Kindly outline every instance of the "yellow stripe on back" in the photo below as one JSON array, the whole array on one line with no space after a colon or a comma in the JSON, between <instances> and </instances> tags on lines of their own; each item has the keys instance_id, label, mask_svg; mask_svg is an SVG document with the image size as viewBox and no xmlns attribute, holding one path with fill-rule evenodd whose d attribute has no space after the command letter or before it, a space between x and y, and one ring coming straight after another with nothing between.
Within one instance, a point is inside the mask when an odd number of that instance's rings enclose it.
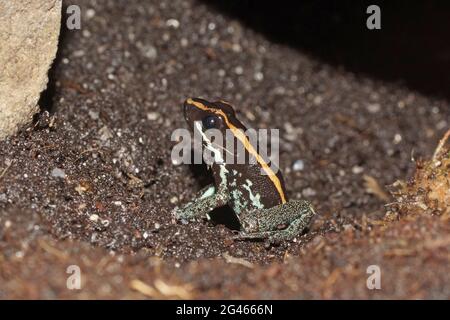
<instances>
[{"instance_id":1,"label":"yellow stripe on back","mask_svg":"<svg viewBox=\"0 0 450 320\"><path fill-rule=\"evenodd\" d=\"M286 203L286 200L280 179L278 177L268 165L265 161L258 153L250 142L247 137L243 132L243 131L233 125L229 120L226 114L221 110L210 108L199 102L192 100L190 97L186 102L202 110L210 111L219 115L223 117L226 124L236 138L240 140L249 154L253 155L266 173L269 177L277 190L280 196L282 203Z\"/></svg>"}]
</instances>

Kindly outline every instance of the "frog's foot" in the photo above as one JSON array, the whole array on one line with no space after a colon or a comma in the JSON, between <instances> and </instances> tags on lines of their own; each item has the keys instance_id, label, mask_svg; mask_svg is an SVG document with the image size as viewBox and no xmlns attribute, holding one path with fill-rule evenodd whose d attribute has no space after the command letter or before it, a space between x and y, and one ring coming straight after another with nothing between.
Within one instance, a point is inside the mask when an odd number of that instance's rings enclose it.
<instances>
[{"instance_id":1,"label":"frog's foot","mask_svg":"<svg viewBox=\"0 0 450 320\"><path fill-rule=\"evenodd\" d=\"M231 238L234 240L240 241L251 240L264 240L270 238L276 231L255 232L251 233L246 233L245 231L241 231L236 235Z\"/></svg>"},{"instance_id":2,"label":"frog's foot","mask_svg":"<svg viewBox=\"0 0 450 320\"><path fill-rule=\"evenodd\" d=\"M244 227L244 231L234 238L238 240L255 239L264 239L271 243L278 243L287 240L291 240L304 232L315 213L311 205L307 201L299 200L285 203L275 207L247 213L242 218L242 223ZM280 226L287 226L285 229L279 229Z\"/></svg>"},{"instance_id":3,"label":"frog's foot","mask_svg":"<svg viewBox=\"0 0 450 320\"><path fill-rule=\"evenodd\" d=\"M173 209L171 213L176 220L186 220L186 221L194 219L194 218L198 216L195 213L195 208L190 204L192 203L188 203L188 204L180 208L177 207Z\"/></svg>"},{"instance_id":4,"label":"frog's foot","mask_svg":"<svg viewBox=\"0 0 450 320\"><path fill-rule=\"evenodd\" d=\"M241 232L237 235L232 238L237 241L254 240L259 240L264 241L269 244L277 244L287 240L291 240L295 238L298 234L297 230L288 230L289 228L283 230L272 231L268 231L249 233Z\"/></svg>"},{"instance_id":5,"label":"frog's foot","mask_svg":"<svg viewBox=\"0 0 450 320\"><path fill-rule=\"evenodd\" d=\"M208 213L214 209L218 207L222 206L226 203L228 199L223 191L217 193L213 184L202 189L196 196L193 201L190 202L180 208L176 208L172 211L172 215L178 220L192 220L196 218L203 217L208 217Z\"/></svg>"}]
</instances>

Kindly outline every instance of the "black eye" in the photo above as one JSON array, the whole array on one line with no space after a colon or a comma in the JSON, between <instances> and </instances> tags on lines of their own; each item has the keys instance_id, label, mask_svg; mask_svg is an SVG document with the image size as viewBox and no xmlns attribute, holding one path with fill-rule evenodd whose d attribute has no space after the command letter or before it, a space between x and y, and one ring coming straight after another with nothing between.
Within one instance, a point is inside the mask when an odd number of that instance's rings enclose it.
<instances>
[{"instance_id":1,"label":"black eye","mask_svg":"<svg viewBox=\"0 0 450 320\"><path fill-rule=\"evenodd\" d=\"M204 118L203 117L202 123L204 128L207 129L217 128L219 124L220 119L216 116L208 116Z\"/></svg>"}]
</instances>

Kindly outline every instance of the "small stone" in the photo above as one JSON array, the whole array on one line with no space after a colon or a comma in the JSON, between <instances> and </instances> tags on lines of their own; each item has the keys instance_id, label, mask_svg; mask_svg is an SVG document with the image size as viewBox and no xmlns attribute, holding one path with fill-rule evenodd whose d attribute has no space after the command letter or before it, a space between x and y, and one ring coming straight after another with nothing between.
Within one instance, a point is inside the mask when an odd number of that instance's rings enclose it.
<instances>
[{"instance_id":1,"label":"small stone","mask_svg":"<svg viewBox=\"0 0 450 320\"><path fill-rule=\"evenodd\" d=\"M77 50L73 52L73 56L76 57L83 57L85 55L85 51L83 50Z\"/></svg>"},{"instance_id":2,"label":"small stone","mask_svg":"<svg viewBox=\"0 0 450 320\"><path fill-rule=\"evenodd\" d=\"M153 121L157 120L160 116L161 115L157 112L150 112L148 113L147 114L147 119L151 121Z\"/></svg>"},{"instance_id":3,"label":"small stone","mask_svg":"<svg viewBox=\"0 0 450 320\"><path fill-rule=\"evenodd\" d=\"M381 108L380 105L381 104L375 103L374 104L370 104L367 106L367 110L371 113L375 113L379 112Z\"/></svg>"},{"instance_id":4,"label":"small stone","mask_svg":"<svg viewBox=\"0 0 450 320\"><path fill-rule=\"evenodd\" d=\"M141 50L142 55L151 60L156 59L158 54L157 51L156 47L155 47L151 45L145 45L140 47L140 52Z\"/></svg>"},{"instance_id":5,"label":"small stone","mask_svg":"<svg viewBox=\"0 0 450 320\"><path fill-rule=\"evenodd\" d=\"M82 33L83 37L88 38L91 36L91 32L88 30L87 29L83 29Z\"/></svg>"},{"instance_id":6,"label":"small stone","mask_svg":"<svg viewBox=\"0 0 450 320\"><path fill-rule=\"evenodd\" d=\"M86 15L87 19L90 19L94 17L95 15L95 10L91 8L90 8L86 10Z\"/></svg>"},{"instance_id":7,"label":"small stone","mask_svg":"<svg viewBox=\"0 0 450 320\"><path fill-rule=\"evenodd\" d=\"M211 31L215 30L216 26L215 23L212 22L208 24L208 29Z\"/></svg>"},{"instance_id":8,"label":"small stone","mask_svg":"<svg viewBox=\"0 0 450 320\"><path fill-rule=\"evenodd\" d=\"M100 134L100 140L102 141L106 141L113 137L113 135L111 131L107 126L103 126L99 131L98 133Z\"/></svg>"},{"instance_id":9,"label":"small stone","mask_svg":"<svg viewBox=\"0 0 450 320\"><path fill-rule=\"evenodd\" d=\"M58 168L54 168L51 173L52 176L58 178L62 178L63 180L66 176L65 172L62 169Z\"/></svg>"},{"instance_id":10,"label":"small stone","mask_svg":"<svg viewBox=\"0 0 450 320\"><path fill-rule=\"evenodd\" d=\"M239 66L237 66L234 70L234 72L238 75L242 75L244 70L243 71L243 67Z\"/></svg>"},{"instance_id":11,"label":"small stone","mask_svg":"<svg viewBox=\"0 0 450 320\"><path fill-rule=\"evenodd\" d=\"M179 28L180 24L180 22L178 20L174 19L169 19L166 21L166 25L169 27L172 27L176 29Z\"/></svg>"},{"instance_id":12,"label":"small stone","mask_svg":"<svg viewBox=\"0 0 450 320\"><path fill-rule=\"evenodd\" d=\"M393 140L394 144L398 144L402 141L402 137L401 135L397 133L397 135L396 133Z\"/></svg>"},{"instance_id":13,"label":"small stone","mask_svg":"<svg viewBox=\"0 0 450 320\"><path fill-rule=\"evenodd\" d=\"M232 50L235 52L241 52L242 50L242 46L241 48L240 44L236 43L233 43L232 46Z\"/></svg>"},{"instance_id":14,"label":"small stone","mask_svg":"<svg viewBox=\"0 0 450 320\"><path fill-rule=\"evenodd\" d=\"M187 47L189 43L188 39L184 38L183 37L180 41L181 46L183 47Z\"/></svg>"},{"instance_id":15,"label":"small stone","mask_svg":"<svg viewBox=\"0 0 450 320\"><path fill-rule=\"evenodd\" d=\"M171 197L169 201L170 201L170 203L174 204L178 202L178 197L176 196L172 196L174 197Z\"/></svg>"},{"instance_id":16,"label":"small stone","mask_svg":"<svg viewBox=\"0 0 450 320\"><path fill-rule=\"evenodd\" d=\"M313 189L309 187L307 188L305 188L302 192L303 196L308 197L312 197L316 195L316 191Z\"/></svg>"},{"instance_id":17,"label":"small stone","mask_svg":"<svg viewBox=\"0 0 450 320\"><path fill-rule=\"evenodd\" d=\"M316 96L315 96L313 100L313 102L315 105L319 105L321 104L323 99L322 96L318 96L320 95Z\"/></svg>"},{"instance_id":18,"label":"small stone","mask_svg":"<svg viewBox=\"0 0 450 320\"><path fill-rule=\"evenodd\" d=\"M99 218L100 217L96 214L92 214L89 218L90 221L97 222Z\"/></svg>"},{"instance_id":19,"label":"small stone","mask_svg":"<svg viewBox=\"0 0 450 320\"><path fill-rule=\"evenodd\" d=\"M302 160L296 160L293 164L292 168L294 172L295 171L302 171L304 168L304 161Z\"/></svg>"},{"instance_id":20,"label":"small stone","mask_svg":"<svg viewBox=\"0 0 450 320\"><path fill-rule=\"evenodd\" d=\"M352 172L355 174L359 174L363 172L364 170L364 168L360 166L355 166L353 167L352 168Z\"/></svg>"},{"instance_id":21,"label":"small stone","mask_svg":"<svg viewBox=\"0 0 450 320\"><path fill-rule=\"evenodd\" d=\"M91 110L89 110L88 113L90 117L94 120L98 120L99 118L99 112Z\"/></svg>"},{"instance_id":22,"label":"small stone","mask_svg":"<svg viewBox=\"0 0 450 320\"><path fill-rule=\"evenodd\" d=\"M261 72L256 72L254 75L254 79L257 81L262 81L264 78L264 74Z\"/></svg>"}]
</instances>

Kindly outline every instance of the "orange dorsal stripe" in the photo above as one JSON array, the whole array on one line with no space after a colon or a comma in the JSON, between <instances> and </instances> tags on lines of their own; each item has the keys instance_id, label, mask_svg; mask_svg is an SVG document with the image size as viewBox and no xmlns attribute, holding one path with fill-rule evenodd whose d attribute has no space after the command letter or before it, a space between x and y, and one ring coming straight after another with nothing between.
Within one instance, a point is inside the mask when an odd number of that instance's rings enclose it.
<instances>
[{"instance_id":1,"label":"orange dorsal stripe","mask_svg":"<svg viewBox=\"0 0 450 320\"><path fill-rule=\"evenodd\" d=\"M286 203L286 198L280 180L273 171L264 160L258 153L250 142L247 137L243 132L243 131L234 126L229 120L226 114L221 110L210 108L199 102L193 100L189 98L186 102L200 109L205 111L209 111L222 116L227 126L231 131L235 137L243 143L244 147L249 154L253 155L259 164L267 174L271 180L280 196L282 203Z\"/></svg>"}]
</instances>

